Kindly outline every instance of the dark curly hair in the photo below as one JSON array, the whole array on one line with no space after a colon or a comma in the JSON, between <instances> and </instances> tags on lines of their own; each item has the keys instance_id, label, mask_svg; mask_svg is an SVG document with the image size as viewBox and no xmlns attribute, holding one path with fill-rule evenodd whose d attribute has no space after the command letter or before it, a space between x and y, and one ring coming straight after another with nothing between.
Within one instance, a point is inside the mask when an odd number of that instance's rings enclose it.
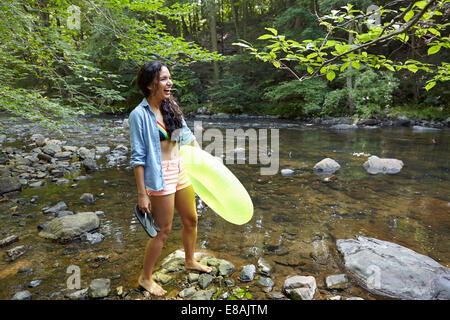
<instances>
[{"instance_id":1,"label":"dark curly hair","mask_svg":"<svg viewBox=\"0 0 450 320\"><path fill-rule=\"evenodd\" d=\"M137 75L137 84L139 88L146 98L152 95L152 91L155 93L159 82L154 82L154 78L159 79L160 71L163 66L169 69L167 65L162 62L158 61L150 61L142 65ZM182 121L183 115L178 105L171 94L169 98L167 98L162 101L161 110L166 129L170 138L175 130L182 127ZM151 85L151 90L147 88L150 83Z\"/></svg>"}]
</instances>

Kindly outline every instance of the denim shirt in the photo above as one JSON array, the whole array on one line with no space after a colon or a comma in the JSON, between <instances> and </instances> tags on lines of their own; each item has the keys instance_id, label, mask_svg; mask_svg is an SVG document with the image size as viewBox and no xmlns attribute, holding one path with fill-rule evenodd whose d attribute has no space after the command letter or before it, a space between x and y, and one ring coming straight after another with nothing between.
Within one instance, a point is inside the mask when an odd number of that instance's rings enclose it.
<instances>
[{"instance_id":1,"label":"denim shirt","mask_svg":"<svg viewBox=\"0 0 450 320\"><path fill-rule=\"evenodd\" d=\"M160 191L165 189L165 183L162 170L161 161L161 145L155 115L151 110L145 97L140 104L130 113L129 117L130 137L131 153L130 164L132 168L140 165L144 166L144 183L146 187L154 191ZM172 140L177 139L179 149L182 144L190 144L195 140L195 136L187 126L184 118L182 121L182 129L176 130L172 133Z\"/></svg>"}]
</instances>

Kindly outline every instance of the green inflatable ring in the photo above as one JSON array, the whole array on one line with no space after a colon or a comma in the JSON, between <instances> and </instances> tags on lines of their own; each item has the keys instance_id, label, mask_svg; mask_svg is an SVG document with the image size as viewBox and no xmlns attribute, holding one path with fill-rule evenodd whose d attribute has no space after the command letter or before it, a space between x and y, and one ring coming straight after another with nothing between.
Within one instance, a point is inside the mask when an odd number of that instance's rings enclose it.
<instances>
[{"instance_id":1,"label":"green inflatable ring","mask_svg":"<svg viewBox=\"0 0 450 320\"><path fill-rule=\"evenodd\" d=\"M250 221L253 215L253 203L246 189L230 170L218 159L210 154L198 148L186 145L183 145L180 149L180 155L182 159L183 166L193 186L195 192L210 208L227 221L234 224L241 225Z\"/></svg>"}]
</instances>

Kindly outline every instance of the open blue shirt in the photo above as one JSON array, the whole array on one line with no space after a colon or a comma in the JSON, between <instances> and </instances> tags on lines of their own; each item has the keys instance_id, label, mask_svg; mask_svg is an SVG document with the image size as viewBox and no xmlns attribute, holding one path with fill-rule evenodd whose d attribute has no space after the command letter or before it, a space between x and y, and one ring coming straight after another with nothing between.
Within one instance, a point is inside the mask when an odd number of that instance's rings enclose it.
<instances>
[{"instance_id":1,"label":"open blue shirt","mask_svg":"<svg viewBox=\"0 0 450 320\"><path fill-rule=\"evenodd\" d=\"M132 168L140 165L144 166L144 182L146 187L154 191L160 191L165 189L165 183L162 170L161 161L161 148L155 113L154 115L151 109L145 97L140 104L130 113L129 117L130 137L131 153L130 164ZM190 144L195 140L195 136L187 126L184 118L182 121L182 128L173 132L171 140L177 140L179 149L182 144Z\"/></svg>"}]
</instances>

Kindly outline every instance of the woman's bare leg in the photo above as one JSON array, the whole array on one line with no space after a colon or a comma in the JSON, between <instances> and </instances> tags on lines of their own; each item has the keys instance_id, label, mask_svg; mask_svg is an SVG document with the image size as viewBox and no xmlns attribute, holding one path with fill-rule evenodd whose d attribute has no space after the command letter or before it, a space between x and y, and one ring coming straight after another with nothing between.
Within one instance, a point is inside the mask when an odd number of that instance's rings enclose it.
<instances>
[{"instance_id":1,"label":"woman's bare leg","mask_svg":"<svg viewBox=\"0 0 450 320\"><path fill-rule=\"evenodd\" d=\"M180 215L183 224L182 233L182 241L184 246L186 263L185 264L186 269L189 269L209 273L212 269L210 267L199 264L194 258L195 247L197 235L197 216L194 191L192 185L175 192L175 206Z\"/></svg>"},{"instance_id":2,"label":"woman's bare leg","mask_svg":"<svg viewBox=\"0 0 450 320\"><path fill-rule=\"evenodd\" d=\"M152 294L160 296L165 294L166 292L163 288L153 281L152 276L154 266L161 252L162 248L170 233L172 225L174 210L174 194L163 196L152 196L151 199L152 213L156 224L160 227L160 231L155 238L150 238L146 246L142 272L138 279L139 284Z\"/></svg>"}]
</instances>

